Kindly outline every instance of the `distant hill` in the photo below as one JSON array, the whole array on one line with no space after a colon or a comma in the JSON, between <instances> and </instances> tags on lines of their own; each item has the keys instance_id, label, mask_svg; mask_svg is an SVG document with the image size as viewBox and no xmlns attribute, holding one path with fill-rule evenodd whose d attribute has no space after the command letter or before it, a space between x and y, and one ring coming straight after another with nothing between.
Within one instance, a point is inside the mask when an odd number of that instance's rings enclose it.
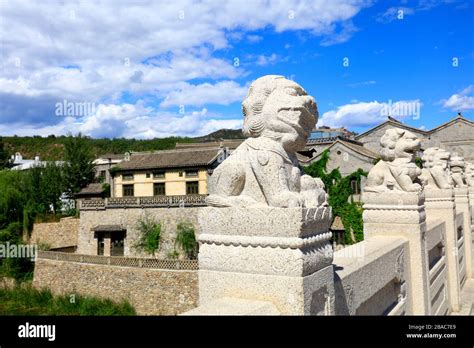
<instances>
[{"instance_id":1,"label":"distant hill","mask_svg":"<svg viewBox=\"0 0 474 348\"><path fill-rule=\"evenodd\" d=\"M207 135L194 138L186 137L176 137L158 138L143 140L137 139L115 138L112 139L104 138L99 139L89 138L92 146L95 157L109 153L122 154L128 151L145 151L173 149L177 142L183 143L216 141L222 139L238 139L243 138L241 130L222 129L214 132ZM25 159L31 159L38 155L41 160L62 160L64 153L64 147L66 136L57 136L51 135L47 137L36 136L30 137L21 137L17 136L9 137L3 137L4 146L8 154L12 155L17 152L21 153Z\"/></svg>"},{"instance_id":2,"label":"distant hill","mask_svg":"<svg viewBox=\"0 0 474 348\"><path fill-rule=\"evenodd\" d=\"M241 139L245 138L243 134L241 129L223 129L216 131L204 136L192 138L197 142L205 142L218 141L222 139Z\"/></svg>"}]
</instances>

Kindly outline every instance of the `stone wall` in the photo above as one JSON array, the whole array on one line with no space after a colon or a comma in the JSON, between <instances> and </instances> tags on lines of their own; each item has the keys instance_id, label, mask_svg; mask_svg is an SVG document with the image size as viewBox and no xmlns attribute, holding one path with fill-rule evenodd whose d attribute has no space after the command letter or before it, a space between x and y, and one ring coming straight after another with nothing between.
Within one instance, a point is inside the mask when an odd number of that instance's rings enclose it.
<instances>
[{"instance_id":1,"label":"stone wall","mask_svg":"<svg viewBox=\"0 0 474 348\"><path fill-rule=\"evenodd\" d=\"M35 267L33 286L37 288L49 288L55 294L77 294L107 298L117 301L127 299L135 308L138 315L175 315L196 307L198 299L198 271L189 271L137 268L90 264L42 259L38 258Z\"/></svg>"},{"instance_id":2,"label":"stone wall","mask_svg":"<svg viewBox=\"0 0 474 348\"><path fill-rule=\"evenodd\" d=\"M334 169L339 169L342 176L347 176L355 171L360 168L368 172L374 165L374 159L361 154L347 147L337 143L329 149L329 153L330 159L327 165L326 169L328 173ZM311 161L313 162L302 164L306 166L311 164L316 161L317 161L322 157L318 157ZM327 148L326 146L323 150Z\"/></svg>"},{"instance_id":3,"label":"stone wall","mask_svg":"<svg viewBox=\"0 0 474 348\"><path fill-rule=\"evenodd\" d=\"M167 255L175 249L176 225L181 221L189 221L194 225L197 237L199 233L199 229L197 221L197 213L200 208L121 208L101 210L81 210L81 217L80 222L77 253L82 254L97 255L97 240L94 236L93 228L99 225L122 225L126 230L126 235L124 243L124 256L137 257L150 257L150 255L136 250L133 246L139 236L139 232L137 229L137 223L139 219L148 214L161 222L162 226L160 249L154 256L158 258L167 258Z\"/></svg>"},{"instance_id":4,"label":"stone wall","mask_svg":"<svg viewBox=\"0 0 474 348\"><path fill-rule=\"evenodd\" d=\"M41 243L46 244L52 249L76 246L78 242L79 219L70 217L66 218L62 218L59 222L45 223L36 223L34 224L32 233L29 239L29 244L37 244Z\"/></svg>"},{"instance_id":5,"label":"stone wall","mask_svg":"<svg viewBox=\"0 0 474 348\"><path fill-rule=\"evenodd\" d=\"M442 127L431 134L427 143L427 147L439 147L447 150L451 152L455 152L459 155L465 158L465 160L470 161L474 160L474 126L471 125L464 122L457 122L446 126Z\"/></svg>"}]
</instances>

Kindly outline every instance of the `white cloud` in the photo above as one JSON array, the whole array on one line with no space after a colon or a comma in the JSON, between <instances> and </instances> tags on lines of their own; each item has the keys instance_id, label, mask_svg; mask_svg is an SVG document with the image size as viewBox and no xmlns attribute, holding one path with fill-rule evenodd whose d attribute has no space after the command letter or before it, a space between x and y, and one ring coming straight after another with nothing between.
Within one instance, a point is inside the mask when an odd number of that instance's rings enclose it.
<instances>
[{"instance_id":1,"label":"white cloud","mask_svg":"<svg viewBox=\"0 0 474 348\"><path fill-rule=\"evenodd\" d=\"M402 6L394 7L389 7L385 12L378 14L376 20L382 23L389 23L395 20L404 20L406 16L413 15L417 12L422 11L427 11L444 4L451 4L456 2L456 0L418 0L417 2L413 1L410 1L411 7ZM401 4L408 4L409 1L406 0L401 2Z\"/></svg>"},{"instance_id":2,"label":"white cloud","mask_svg":"<svg viewBox=\"0 0 474 348\"><path fill-rule=\"evenodd\" d=\"M374 80L367 80L369 81L364 81L348 84L346 85L349 87L356 87L361 86L372 85L376 84L376 81Z\"/></svg>"},{"instance_id":3,"label":"white cloud","mask_svg":"<svg viewBox=\"0 0 474 348\"><path fill-rule=\"evenodd\" d=\"M234 102L241 101L246 94L247 90L247 86L241 86L237 83L233 81L222 81L215 84L207 83L196 85L186 84L178 90L170 92L165 98L159 106L164 107L183 105L202 106L208 104L228 105Z\"/></svg>"},{"instance_id":4,"label":"white cloud","mask_svg":"<svg viewBox=\"0 0 474 348\"><path fill-rule=\"evenodd\" d=\"M274 53L268 56L262 55L258 55L256 58L256 64L260 66L264 66L276 63L278 59L278 55L277 55Z\"/></svg>"},{"instance_id":5,"label":"white cloud","mask_svg":"<svg viewBox=\"0 0 474 348\"><path fill-rule=\"evenodd\" d=\"M244 77L248 72L242 67L234 67L233 61L215 56L216 51L232 48L232 41L245 39L251 43L259 42L262 38L253 32L262 29L278 32L304 30L314 35L340 42L348 39L352 34L350 20L362 9L371 5L371 0L343 0L302 2L298 0L256 1L231 0L198 2L190 0L177 0L170 2L159 2L148 0L133 2L105 0L100 2L86 1L69 2L51 1L46 5L40 1L2 0L0 28L2 55L0 66L2 129L10 130L16 124L27 130L50 131L70 127L69 123L52 116L51 109L55 102L63 100L94 102L98 105L119 105L120 109L106 117L87 120L82 127L93 134L97 134L97 125L102 122L119 127L123 115L137 115L125 106L123 95L133 95L135 99L152 100L151 105L171 106L177 103L198 106L214 103L229 104L243 94L243 86L231 80ZM275 55L257 57L257 65L273 64L279 57ZM211 80L210 84L192 84L195 79ZM206 127L203 122L190 123L197 127ZM177 119L169 118L174 122L187 116L174 115ZM147 115L160 113L153 108Z\"/></svg>"},{"instance_id":6,"label":"white cloud","mask_svg":"<svg viewBox=\"0 0 474 348\"><path fill-rule=\"evenodd\" d=\"M18 124L12 124L15 127L0 125L0 134L25 136L38 135L46 136L52 133L56 135L81 132L96 138L107 137L147 138L173 136L177 134L190 137L204 135L222 128L239 129L242 124L242 119L226 119L216 115L209 115L207 109L203 108L199 111L195 111L181 115L174 114L169 112L157 111L139 102L135 104L102 104L98 105L94 114L79 118L69 117L61 118L59 123L53 125L37 126Z\"/></svg>"},{"instance_id":7,"label":"white cloud","mask_svg":"<svg viewBox=\"0 0 474 348\"><path fill-rule=\"evenodd\" d=\"M385 23L389 23L395 20L401 20L405 19L405 16L412 15L416 12L414 8L404 7L390 7L384 12L378 15L376 19L378 22Z\"/></svg>"},{"instance_id":8,"label":"white cloud","mask_svg":"<svg viewBox=\"0 0 474 348\"><path fill-rule=\"evenodd\" d=\"M251 43L256 43L260 42L263 38L262 36L256 35L247 35L247 40Z\"/></svg>"},{"instance_id":9,"label":"white cloud","mask_svg":"<svg viewBox=\"0 0 474 348\"><path fill-rule=\"evenodd\" d=\"M398 119L402 119L410 117L417 119L420 115L420 109L422 105L419 100L403 100L392 103L391 101L385 102L371 101L373 102L360 102L348 104L339 107L335 110L325 112L319 120L317 125L324 125L334 127L355 127L372 126L377 124L386 120L388 116L392 116Z\"/></svg>"},{"instance_id":10,"label":"white cloud","mask_svg":"<svg viewBox=\"0 0 474 348\"><path fill-rule=\"evenodd\" d=\"M343 43L349 40L355 32L359 31L358 30L353 24L351 21L347 21L342 24L342 28L339 32L335 33L332 35L327 36L321 41L321 45L324 46L329 46L338 44Z\"/></svg>"},{"instance_id":11,"label":"white cloud","mask_svg":"<svg viewBox=\"0 0 474 348\"><path fill-rule=\"evenodd\" d=\"M454 111L462 111L467 110L474 109L474 94L473 96L474 89L474 85L470 85L459 93L451 95L448 99L440 101L444 108L448 108Z\"/></svg>"}]
</instances>

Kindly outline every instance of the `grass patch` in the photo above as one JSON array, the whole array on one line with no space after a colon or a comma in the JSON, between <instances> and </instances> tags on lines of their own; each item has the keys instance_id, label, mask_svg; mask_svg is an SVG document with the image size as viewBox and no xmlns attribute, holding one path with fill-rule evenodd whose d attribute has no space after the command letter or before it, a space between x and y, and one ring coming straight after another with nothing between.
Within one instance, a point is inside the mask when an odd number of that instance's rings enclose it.
<instances>
[{"instance_id":1,"label":"grass patch","mask_svg":"<svg viewBox=\"0 0 474 348\"><path fill-rule=\"evenodd\" d=\"M0 315L65 315L70 316L115 316L136 315L135 310L129 302L124 300L119 303L106 299L102 299L94 297L76 295L72 304L71 295L54 296L49 289L38 290L29 285L10 289L0 289Z\"/></svg>"}]
</instances>

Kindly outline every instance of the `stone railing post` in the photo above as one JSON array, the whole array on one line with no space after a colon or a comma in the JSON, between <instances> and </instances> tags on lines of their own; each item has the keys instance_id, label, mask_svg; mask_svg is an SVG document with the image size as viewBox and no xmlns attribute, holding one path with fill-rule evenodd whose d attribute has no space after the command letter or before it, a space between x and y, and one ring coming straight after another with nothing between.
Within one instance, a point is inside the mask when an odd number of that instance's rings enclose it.
<instances>
[{"instance_id":1,"label":"stone railing post","mask_svg":"<svg viewBox=\"0 0 474 348\"><path fill-rule=\"evenodd\" d=\"M456 208L454 198L454 190L451 188L440 189L436 188L425 188L425 206L427 222L438 220L444 221L446 225L445 242L445 249L447 270L448 282L448 289L449 299L452 311L456 312L460 310L461 303L460 292L460 279L457 240L457 232L455 222Z\"/></svg>"},{"instance_id":2,"label":"stone railing post","mask_svg":"<svg viewBox=\"0 0 474 348\"><path fill-rule=\"evenodd\" d=\"M456 213L463 213L463 225L464 247L464 263L466 271L466 277L468 278L472 277L472 247L471 224L471 214L469 204L468 188L466 187L454 188L455 201L456 209Z\"/></svg>"},{"instance_id":3,"label":"stone railing post","mask_svg":"<svg viewBox=\"0 0 474 348\"><path fill-rule=\"evenodd\" d=\"M364 192L362 196L364 210L363 214L365 239L381 236L400 236L408 239L409 247L408 263L410 266L405 276L407 287L407 306L410 310L409 314L422 315L431 314L428 254L426 243L426 226L424 204L425 198L423 192L387 191L389 192Z\"/></svg>"},{"instance_id":4,"label":"stone railing post","mask_svg":"<svg viewBox=\"0 0 474 348\"><path fill-rule=\"evenodd\" d=\"M201 227L199 257L199 298L201 307L223 298L231 298L272 303L282 315L334 315L334 286L333 253L330 241L331 235L329 228L331 221L331 211L329 207L309 208L282 208L266 207L250 209L233 207L225 208L206 207L199 212L199 223Z\"/></svg>"},{"instance_id":5,"label":"stone railing post","mask_svg":"<svg viewBox=\"0 0 474 348\"><path fill-rule=\"evenodd\" d=\"M471 278L474 277L474 186L469 186L468 190L469 211L471 219L470 223L471 241L471 259L466 261L471 263Z\"/></svg>"}]
</instances>

